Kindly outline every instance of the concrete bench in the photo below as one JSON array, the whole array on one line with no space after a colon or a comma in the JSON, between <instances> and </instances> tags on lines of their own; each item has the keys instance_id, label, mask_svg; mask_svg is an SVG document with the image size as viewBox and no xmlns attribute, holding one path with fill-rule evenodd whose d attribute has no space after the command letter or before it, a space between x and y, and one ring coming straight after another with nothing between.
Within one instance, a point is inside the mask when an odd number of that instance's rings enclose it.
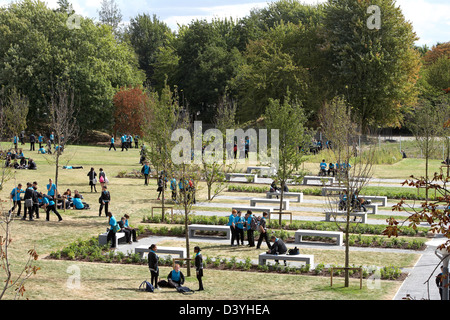
<instances>
[{"instance_id":1,"label":"concrete bench","mask_svg":"<svg viewBox=\"0 0 450 320\"><path fill-rule=\"evenodd\" d=\"M226 173L226 180L231 181L231 178L236 177L243 177L248 178L246 177L251 177L253 178L253 182L256 183L258 180L258 176L257 174L239 173Z\"/></svg>"},{"instance_id":2,"label":"concrete bench","mask_svg":"<svg viewBox=\"0 0 450 320\"><path fill-rule=\"evenodd\" d=\"M350 214L350 218L351 217L361 218L361 223L366 223L367 221L367 213L365 212L351 212ZM347 214L347 212L339 211L337 212L326 212L326 221L331 221L331 216L335 216L333 217L340 216L346 216Z\"/></svg>"},{"instance_id":3,"label":"concrete bench","mask_svg":"<svg viewBox=\"0 0 450 320\"><path fill-rule=\"evenodd\" d=\"M99 244L100 246L107 245L107 236L108 232L106 232L101 234L100 234L98 238L99 240ZM123 232L117 232L116 235L116 247L118 246L119 242L125 242L125 233Z\"/></svg>"},{"instance_id":4,"label":"concrete bench","mask_svg":"<svg viewBox=\"0 0 450 320\"><path fill-rule=\"evenodd\" d=\"M295 243L301 243L302 241L302 237L304 236L308 236L325 237L336 238L336 243L339 247L343 245L343 232L337 231L331 231L311 230L304 230L300 229L295 232Z\"/></svg>"},{"instance_id":5,"label":"concrete bench","mask_svg":"<svg viewBox=\"0 0 450 320\"><path fill-rule=\"evenodd\" d=\"M272 204L279 208L281 199L276 199L258 198L254 198L250 200L250 206L254 207L256 204L257 203ZM289 200L283 198L282 205L283 210L289 210Z\"/></svg>"},{"instance_id":6,"label":"concrete bench","mask_svg":"<svg viewBox=\"0 0 450 320\"><path fill-rule=\"evenodd\" d=\"M327 184L332 184L335 182L335 178L334 177L320 176L304 176L303 179L302 184L304 185L308 185L308 182L311 181L318 181L321 186L325 180Z\"/></svg>"},{"instance_id":7,"label":"concrete bench","mask_svg":"<svg viewBox=\"0 0 450 320\"><path fill-rule=\"evenodd\" d=\"M300 254L298 255L278 254L273 254L261 253L259 256L259 265L265 265L267 260L276 260L281 261L279 260L285 261L283 260L290 261L305 262L305 263L310 265L312 270L314 267L314 255L304 255Z\"/></svg>"},{"instance_id":8,"label":"concrete bench","mask_svg":"<svg viewBox=\"0 0 450 320\"><path fill-rule=\"evenodd\" d=\"M226 238L230 240L231 240L231 231L229 226L208 225L193 224L188 226L189 237L194 239L195 235L195 231L213 231L226 232Z\"/></svg>"},{"instance_id":9,"label":"concrete bench","mask_svg":"<svg viewBox=\"0 0 450 320\"><path fill-rule=\"evenodd\" d=\"M343 192L348 189L345 187L324 187L323 186L321 195L323 196L327 196L329 194L333 192L337 192L339 193ZM350 190L352 189L351 187Z\"/></svg>"},{"instance_id":10,"label":"concrete bench","mask_svg":"<svg viewBox=\"0 0 450 320\"><path fill-rule=\"evenodd\" d=\"M296 201L292 200L290 201L297 202L303 202L303 193L293 192L284 192L283 194L283 198L286 197L293 197L298 199ZM281 196L281 193L273 192L268 192L266 193L266 197L267 199L271 199L275 196Z\"/></svg>"},{"instance_id":11,"label":"concrete bench","mask_svg":"<svg viewBox=\"0 0 450 320\"><path fill-rule=\"evenodd\" d=\"M180 258L184 258L187 256L186 251L186 249L182 247L165 247L157 246L157 254L161 253L164 254L175 254L179 256ZM141 258L143 257L144 253L146 253L150 252L149 246L139 246L135 248L135 252L136 254L140 254Z\"/></svg>"},{"instance_id":12,"label":"concrete bench","mask_svg":"<svg viewBox=\"0 0 450 320\"><path fill-rule=\"evenodd\" d=\"M367 208L365 209L372 209L372 214L378 214L378 208L379 204L369 204L367 205L363 205Z\"/></svg>"},{"instance_id":13,"label":"concrete bench","mask_svg":"<svg viewBox=\"0 0 450 320\"><path fill-rule=\"evenodd\" d=\"M248 168L247 166L247 171L245 171L249 174L251 174L253 170L257 170L261 172L261 175L272 175L276 174L276 169L271 167L265 167L253 166L249 166Z\"/></svg>"},{"instance_id":14,"label":"concrete bench","mask_svg":"<svg viewBox=\"0 0 450 320\"><path fill-rule=\"evenodd\" d=\"M364 199L367 200L371 200L373 202L378 201L376 202L381 202L381 205L379 205L384 207L387 206L387 197L385 196L368 196L360 195L359 197Z\"/></svg>"},{"instance_id":15,"label":"concrete bench","mask_svg":"<svg viewBox=\"0 0 450 320\"><path fill-rule=\"evenodd\" d=\"M272 207L265 207L247 206L234 206L233 205L232 210L234 209L241 212L245 213L249 210L251 210L253 212L265 212L269 213L273 212L274 208Z\"/></svg>"}]
</instances>

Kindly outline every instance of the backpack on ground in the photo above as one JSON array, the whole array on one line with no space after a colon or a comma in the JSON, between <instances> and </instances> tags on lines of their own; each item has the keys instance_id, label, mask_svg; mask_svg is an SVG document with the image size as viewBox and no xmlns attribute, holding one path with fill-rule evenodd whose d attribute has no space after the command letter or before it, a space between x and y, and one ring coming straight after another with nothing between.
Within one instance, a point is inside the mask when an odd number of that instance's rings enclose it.
<instances>
[{"instance_id":1,"label":"backpack on ground","mask_svg":"<svg viewBox=\"0 0 450 320\"><path fill-rule=\"evenodd\" d=\"M183 286L178 286L180 287L176 287L177 292L184 294L192 294L196 292L187 287Z\"/></svg>"},{"instance_id":2,"label":"backpack on ground","mask_svg":"<svg viewBox=\"0 0 450 320\"><path fill-rule=\"evenodd\" d=\"M256 231L258 230L258 222L256 216L253 216L251 221L250 226L251 230Z\"/></svg>"},{"instance_id":3,"label":"backpack on ground","mask_svg":"<svg viewBox=\"0 0 450 320\"><path fill-rule=\"evenodd\" d=\"M144 281L143 281L139 287L139 290L142 290L148 292L154 292L154 288L152 284L146 280Z\"/></svg>"},{"instance_id":4,"label":"backpack on ground","mask_svg":"<svg viewBox=\"0 0 450 320\"><path fill-rule=\"evenodd\" d=\"M299 250L296 246L295 248L291 249L288 250L288 255L297 255L299 254Z\"/></svg>"}]
</instances>

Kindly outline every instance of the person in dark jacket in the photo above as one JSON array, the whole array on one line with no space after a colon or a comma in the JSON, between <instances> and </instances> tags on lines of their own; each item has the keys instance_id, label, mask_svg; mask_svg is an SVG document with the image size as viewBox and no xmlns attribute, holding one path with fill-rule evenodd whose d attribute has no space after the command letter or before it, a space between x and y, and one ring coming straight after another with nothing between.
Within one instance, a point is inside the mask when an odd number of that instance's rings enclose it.
<instances>
[{"instance_id":1,"label":"person in dark jacket","mask_svg":"<svg viewBox=\"0 0 450 320\"><path fill-rule=\"evenodd\" d=\"M91 188L91 192L93 192L93 189L96 193L97 192L96 187L96 178L97 174L94 169L95 168L91 168L91 169L87 175L89 178L89 184Z\"/></svg>"},{"instance_id":2,"label":"person in dark jacket","mask_svg":"<svg viewBox=\"0 0 450 320\"><path fill-rule=\"evenodd\" d=\"M34 195L35 193L31 183L27 183L27 189L25 190L24 199L24 215L22 219L22 220L26 220L27 212L28 212L30 221L33 221L33 205L35 197Z\"/></svg>"},{"instance_id":3,"label":"person in dark jacket","mask_svg":"<svg viewBox=\"0 0 450 320\"><path fill-rule=\"evenodd\" d=\"M185 281L185 278L183 274L180 270L180 265L176 263L172 271L167 276L169 287L174 288L178 287L183 285Z\"/></svg>"},{"instance_id":4,"label":"person in dark jacket","mask_svg":"<svg viewBox=\"0 0 450 320\"><path fill-rule=\"evenodd\" d=\"M159 271L158 262L159 258L156 253L157 249L157 245L153 244L149 247L150 251L148 255L148 265L151 275L151 284L156 288L154 289L159 289L158 284Z\"/></svg>"},{"instance_id":5,"label":"person in dark jacket","mask_svg":"<svg viewBox=\"0 0 450 320\"><path fill-rule=\"evenodd\" d=\"M105 214L107 214L109 208L109 204L111 199L109 191L107 189L107 185L103 186L102 191L100 198L99 216L101 216L103 208L105 208Z\"/></svg>"},{"instance_id":6,"label":"person in dark jacket","mask_svg":"<svg viewBox=\"0 0 450 320\"><path fill-rule=\"evenodd\" d=\"M199 289L196 291L200 291L204 290L203 283L202 284L203 270L203 260L200 247L196 246L194 249L195 254L196 252L195 259L196 275L199 282Z\"/></svg>"},{"instance_id":7,"label":"person in dark jacket","mask_svg":"<svg viewBox=\"0 0 450 320\"><path fill-rule=\"evenodd\" d=\"M267 252L269 254L276 254L274 255L280 254L284 254L287 252L287 248L284 242L280 239L274 236L271 236L271 240L273 241L273 245L271 247ZM284 262L285 266L286 264L286 259ZM276 263L278 263L278 260L275 260Z\"/></svg>"}]
</instances>

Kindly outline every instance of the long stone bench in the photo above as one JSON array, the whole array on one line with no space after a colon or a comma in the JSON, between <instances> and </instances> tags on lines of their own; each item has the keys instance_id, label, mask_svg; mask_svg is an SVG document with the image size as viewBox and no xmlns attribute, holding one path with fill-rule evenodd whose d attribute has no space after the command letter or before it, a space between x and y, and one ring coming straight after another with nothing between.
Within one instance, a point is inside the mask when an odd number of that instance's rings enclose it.
<instances>
[{"instance_id":1,"label":"long stone bench","mask_svg":"<svg viewBox=\"0 0 450 320\"><path fill-rule=\"evenodd\" d=\"M258 176L257 174L239 173L226 173L226 180L231 181L231 178L236 177L243 177L248 178L246 177L251 177L253 178L253 182L256 183L258 180Z\"/></svg>"},{"instance_id":2,"label":"long stone bench","mask_svg":"<svg viewBox=\"0 0 450 320\"><path fill-rule=\"evenodd\" d=\"M300 229L295 232L295 243L301 243L302 241L302 237L304 236L308 236L325 237L336 238L336 243L339 247L343 245L343 232L337 231L331 231L311 230L304 230Z\"/></svg>"},{"instance_id":3,"label":"long stone bench","mask_svg":"<svg viewBox=\"0 0 450 320\"><path fill-rule=\"evenodd\" d=\"M278 199L274 199L260 198L252 198L250 201L250 206L254 207L258 203L272 204L278 207L279 209L280 201L282 200ZM289 210L289 200L283 198L282 205L283 210Z\"/></svg>"},{"instance_id":4,"label":"long stone bench","mask_svg":"<svg viewBox=\"0 0 450 320\"><path fill-rule=\"evenodd\" d=\"M192 238L196 237L195 234L196 231L213 231L226 232L226 238L231 240L231 231L229 226L208 225L193 224L188 226L189 237Z\"/></svg>"},{"instance_id":5,"label":"long stone bench","mask_svg":"<svg viewBox=\"0 0 450 320\"><path fill-rule=\"evenodd\" d=\"M323 186L321 195L323 196L327 196L329 193L334 192L339 192L337 193L343 192L348 189L346 188L348 187L339 187L335 186L333 187L324 187ZM349 188L350 190L353 188Z\"/></svg>"},{"instance_id":6,"label":"long stone bench","mask_svg":"<svg viewBox=\"0 0 450 320\"><path fill-rule=\"evenodd\" d=\"M248 168L247 166L247 171L245 171L249 174L251 174L253 170L257 170L261 172L261 175L269 175L276 174L276 169L271 167L249 166Z\"/></svg>"},{"instance_id":7,"label":"long stone bench","mask_svg":"<svg viewBox=\"0 0 450 320\"><path fill-rule=\"evenodd\" d=\"M284 192L283 194L283 198L286 197L293 197L298 199L296 201L292 200L290 201L297 202L303 202L303 193L293 192ZM281 193L277 192L268 192L266 193L266 197L267 199L271 199L275 196L281 196Z\"/></svg>"},{"instance_id":8,"label":"long stone bench","mask_svg":"<svg viewBox=\"0 0 450 320\"><path fill-rule=\"evenodd\" d=\"M182 247L165 247L157 246L157 253L170 254L174 254L179 255L180 258L184 258L187 256L186 251L186 249ZM150 250L148 246L139 246L135 248L135 252L136 254L140 254L141 258L143 257L144 253L146 253L150 252Z\"/></svg>"},{"instance_id":9,"label":"long stone bench","mask_svg":"<svg viewBox=\"0 0 450 320\"><path fill-rule=\"evenodd\" d=\"M322 185L324 180L326 180L328 184L332 184L335 182L335 178L334 177L320 176L304 176L303 179L302 184L304 185L308 185L308 182L311 181L317 181Z\"/></svg>"},{"instance_id":10,"label":"long stone bench","mask_svg":"<svg viewBox=\"0 0 450 320\"><path fill-rule=\"evenodd\" d=\"M360 195L359 197L364 199L367 200L371 200L373 202L378 201L376 202L381 202L381 205L378 206L383 206L383 207L387 206L387 197L385 196L368 196Z\"/></svg>"},{"instance_id":11,"label":"long stone bench","mask_svg":"<svg viewBox=\"0 0 450 320\"><path fill-rule=\"evenodd\" d=\"M273 207L265 207L247 206L234 206L233 205L232 210L234 209L238 211L240 211L244 213L250 210L253 212L263 212L272 213L274 209Z\"/></svg>"},{"instance_id":12,"label":"long stone bench","mask_svg":"<svg viewBox=\"0 0 450 320\"><path fill-rule=\"evenodd\" d=\"M378 212L378 208L379 204L370 204L366 205L363 205L367 208L365 209L372 209L372 214L377 214Z\"/></svg>"},{"instance_id":13,"label":"long stone bench","mask_svg":"<svg viewBox=\"0 0 450 320\"><path fill-rule=\"evenodd\" d=\"M352 217L361 218L361 223L366 223L367 221L367 212L352 212L349 214L351 218ZM336 212L326 212L326 215L325 220L327 221L331 221L331 217L334 216L334 217L339 216L346 216L347 214L348 213L343 211L340 211Z\"/></svg>"},{"instance_id":14,"label":"long stone bench","mask_svg":"<svg viewBox=\"0 0 450 320\"><path fill-rule=\"evenodd\" d=\"M107 236L108 232L106 232L101 234L100 234L98 238L100 246L107 245ZM125 242L126 238L125 237L125 233L123 232L117 232L116 235L116 247L118 246L119 242Z\"/></svg>"},{"instance_id":15,"label":"long stone bench","mask_svg":"<svg viewBox=\"0 0 450 320\"><path fill-rule=\"evenodd\" d=\"M297 255L279 254L275 254L261 253L259 256L259 265L265 265L267 260L283 260L290 261L305 262L305 263L310 265L312 270L314 267L314 255L305 255L301 254Z\"/></svg>"}]
</instances>

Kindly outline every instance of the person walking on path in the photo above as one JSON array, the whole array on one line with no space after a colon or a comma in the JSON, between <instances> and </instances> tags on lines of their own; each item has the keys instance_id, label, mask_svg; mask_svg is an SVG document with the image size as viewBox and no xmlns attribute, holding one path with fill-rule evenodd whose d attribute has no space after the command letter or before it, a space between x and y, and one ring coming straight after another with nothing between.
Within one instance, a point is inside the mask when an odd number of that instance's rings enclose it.
<instances>
[{"instance_id":1,"label":"person walking on path","mask_svg":"<svg viewBox=\"0 0 450 320\"><path fill-rule=\"evenodd\" d=\"M203 291L204 289L202 280L203 274L203 260L200 247L198 246L197 246L194 248L195 258L196 276L199 283L199 289L196 291Z\"/></svg>"},{"instance_id":2,"label":"person walking on path","mask_svg":"<svg viewBox=\"0 0 450 320\"><path fill-rule=\"evenodd\" d=\"M100 205L99 210L99 216L101 216L103 208L105 208L105 213L106 215L109 211L109 204L111 199L110 194L110 193L107 189L107 185L103 186L101 194L99 201Z\"/></svg>"},{"instance_id":3,"label":"person walking on path","mask_svg":"<svg viewBox=\"0 0 450 320\"><path fill-rule=\"evenodd\" d=\"M151 283L154 287L155 289L159 289L158 284L159 272L159 268L158 264L159 258L157 254L156 255L157 249L157 245L153 244L149 247L150 251L148 255L148 265L151 275Z\"/></svg>"},{"instance_id":4,"label":"person walking on path","mask_svg":"<svg viewBox=\"0 0 450 320\"><path fill-rule=\"evenodd\" d=\"M260 218L259 225L259 230L260 234L257 245L256 249L260 249L262 242L264 239L269 249L271 249L271 246L268 238L266 222L266 218L268 215L268 213L267 212L263 212L263 216Z\"/></svg>"},{"instance_id":5,"label":"person walking on path","mask_svg":"<svg viewBox=\"0 0 450 320\"><path fill-rule=\"evenodd\" d=\"M96 188L97 178L96 179L97 173L96 174L95 169L92 167L90 171L89 171L87 175L89 178L89 184L91 188L91 194L93 191L97 192Z\"/></svg>"}]
</instances>

